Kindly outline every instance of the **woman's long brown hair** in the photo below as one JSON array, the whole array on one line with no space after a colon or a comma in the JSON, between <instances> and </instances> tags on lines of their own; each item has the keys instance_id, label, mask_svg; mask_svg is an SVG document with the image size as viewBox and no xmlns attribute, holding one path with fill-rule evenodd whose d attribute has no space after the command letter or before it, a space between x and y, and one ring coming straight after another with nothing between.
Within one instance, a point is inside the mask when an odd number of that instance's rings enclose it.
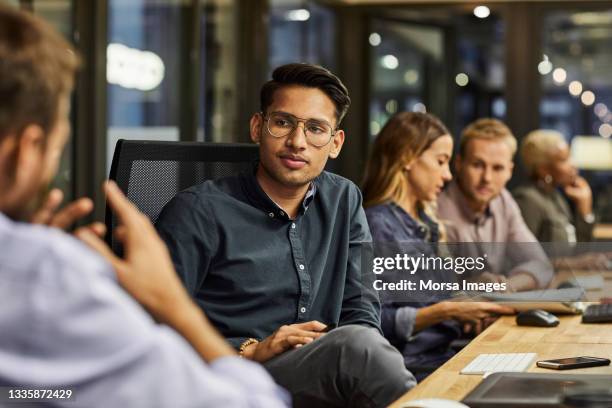
<instances>
[{"instance_id":1,"label":"woman's long brown hair","mask_svg":"<svg viewBox=\"0 0 612 408\"><path fill-rule=\"evenodd\" d=\"M414 112L401 112L392 116L385 125L375 140L366 169L363 185L364 208L391 201L401 203L406 197L408 180L404 170L405 166L421 155L439 137L450 134L444 124L436 117L430 114Z\"/></svg>"}]
</instances>

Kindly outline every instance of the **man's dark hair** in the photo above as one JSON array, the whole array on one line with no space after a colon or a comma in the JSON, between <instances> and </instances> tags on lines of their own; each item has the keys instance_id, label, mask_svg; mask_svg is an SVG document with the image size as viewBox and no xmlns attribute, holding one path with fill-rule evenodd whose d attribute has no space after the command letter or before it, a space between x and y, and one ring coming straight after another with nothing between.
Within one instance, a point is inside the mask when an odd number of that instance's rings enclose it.
<instances>
[{"instance_id":1,"label":"man's dark hair","mask_svg":"<svg viewBox=\"0 0 612 408\"><path fill-rule=\"evenodd\" d=\"M336 108L335 112L338 126L348 110L350 104L350 100L347 89L337 76L336 76L328 70L320 66L302 63L293 63L277 67L273 72L272 79L264 84L261 90L260 97L260 106L263 113L267 112L268 107L272 104L274 93L279 89L286 86L295 85L311 88L315 88L320 90L328 96L333 102Z\"/></svg>"}]
</instances>

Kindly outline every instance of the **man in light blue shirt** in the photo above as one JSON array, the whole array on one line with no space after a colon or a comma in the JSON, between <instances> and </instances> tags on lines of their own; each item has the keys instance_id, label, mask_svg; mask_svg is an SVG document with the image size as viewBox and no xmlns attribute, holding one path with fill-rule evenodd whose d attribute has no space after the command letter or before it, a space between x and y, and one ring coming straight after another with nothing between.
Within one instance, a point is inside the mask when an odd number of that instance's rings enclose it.
<instances>
[{"instance_id":1,"label":"man in light blue shirt","mask_svg":"<svg viewBox=\"0 0 612 408\"><path fill-rule=\"evenodd\" d=\"M54 406L85 407L283 407L288 405L288 396L260 366L239 358L212 327L203 313L190 299L174 271L167 251L148 220L129 203L113 183L105 186L109 202L121 220L118 234L126 249L126 259L116 258L99 237L105 230L98 224L81 228L76 235L89 246L55 228L30 224L25 220L46 219L52 224L67 223L72 217L65 212L53 217L40 210L43 194L55 173L68 133L68 101L78 60L68 44L52 29L36 18L0 5L0 194L0 394L0 405L10 402L21 402L22 391L47 389L72 390L71 399L62 399L66 392L38 399Z\"/></svg>"}]
</instances>

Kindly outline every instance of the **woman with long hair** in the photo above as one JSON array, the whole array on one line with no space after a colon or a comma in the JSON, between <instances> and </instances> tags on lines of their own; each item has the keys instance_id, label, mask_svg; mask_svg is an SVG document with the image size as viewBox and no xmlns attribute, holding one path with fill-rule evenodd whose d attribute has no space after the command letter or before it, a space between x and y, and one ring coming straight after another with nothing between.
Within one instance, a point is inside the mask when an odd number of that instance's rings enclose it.
<instances>
[{"instance_id":1,"label":"woman with long hair","mask_svg":"<svg viewBox=\"0 0 612 408\"><path fill-rule=\"evenodd\" d=\"M435 216L435 202L445 183L452 178L449 167L453 149L453 138L442 122L431 114L408 112L401 112L391 117L374 142L363 185L364 204L374 242L382 245L391 244L401 248L404 243L422 246L428 243L435 257L437 243L444 240L443 229ZM461 335L463 328L470 326L479 331L483 320L495 315L513 313L512 309L486 302L455 302L449 301L429 302L383 302L381 323L384 334L403 354L406 366L413 371L417 379L422 378L443 363L454 354L449 345Z\"/></svg>"}]
</instances>

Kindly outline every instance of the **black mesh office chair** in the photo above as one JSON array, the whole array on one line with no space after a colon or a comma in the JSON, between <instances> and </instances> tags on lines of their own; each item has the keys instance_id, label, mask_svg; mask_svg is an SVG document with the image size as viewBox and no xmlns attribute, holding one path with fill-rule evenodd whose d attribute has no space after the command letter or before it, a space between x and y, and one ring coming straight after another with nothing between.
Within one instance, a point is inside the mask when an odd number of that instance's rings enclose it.
<instances>
[{"instance_id":1,"label":"black mesh office chair","mask_svg":"<svg viewBox=\"0 0 612 408\"><path fill-rule=\"evenodd\" d=\"M250 167L252 163L258 156L258 146L251 144L237 144L182 142L141 141L119 140L115 148L109 178L114 180L131 201L155 223L161 211L177 192L208 180L236 174ZM115 252L120 253L121 247L111 234L117 221L107 204L105 219L107 230L107 242Z\"/></svg>"}]
</instances>

